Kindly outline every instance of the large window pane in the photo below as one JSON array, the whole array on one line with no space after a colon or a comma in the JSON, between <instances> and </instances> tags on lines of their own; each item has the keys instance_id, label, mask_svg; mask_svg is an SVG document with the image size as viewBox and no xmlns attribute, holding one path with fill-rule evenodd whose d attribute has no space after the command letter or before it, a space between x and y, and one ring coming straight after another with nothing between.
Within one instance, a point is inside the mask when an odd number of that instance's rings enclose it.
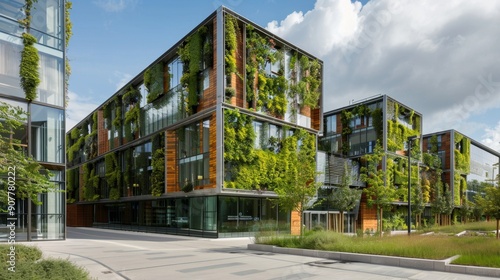
<instances>
[{"instance_id":1,"label":"large window pane","mask_svg":"<svg viewBox=\"0 0 500 280\"><path fill-rule=\"evenodd\" d=\"M37 39L39 44L41 44L61 50L62 48L63 29L61 27L63 23L62 8L64 1L58 0L39 0L34 3L32 11L31 22L31 32Z\"/></svg>"},{"instance_id":2,"label":"large window pane","mask_svg":"<svg viewBox=\"0 0 500 280\"><path fill-rule=\"evenodd\" d=\"M63 59L41 52L40 53L40 67L39 71L41 83L38 87L38 94L37 101L38 101L62 107L64 104L64 86L63 77L64 73L63 70L64 64Z\"/></svg>"},{"instance_id":3,"label":"large window pane","mask_svg":"<svg viewBox=\"0 0 500 280\"><path fill-rule=\"evenodd\" d=\"M31 107L31 147L30 149L32 154L37 160L47 162L64 163L64 134L65 130L64 111L57 109L47 107L33 104Z\"/></svg>"},{"instance_id":4,"label":"large window pane","mask_svg":"<svg viewBox=\"0 0 500 280\"><path fill-rule=\"evenodd\" d=\"M19 69L20 55L22 48L21 46L5 41L0 41L0 93L7 95L19 97L26 97L23 91L20 87Z\"/></svg>"}]
</instances>

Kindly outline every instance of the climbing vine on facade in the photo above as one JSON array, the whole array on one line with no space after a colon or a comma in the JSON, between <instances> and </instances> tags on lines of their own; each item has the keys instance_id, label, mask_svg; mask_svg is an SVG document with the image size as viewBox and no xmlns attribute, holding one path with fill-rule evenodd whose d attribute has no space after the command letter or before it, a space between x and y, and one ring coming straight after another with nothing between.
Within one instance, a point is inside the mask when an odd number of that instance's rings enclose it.
<instances>
[{"instance_id":1,"label":"climbing vine on facade","mask_svg":"<svg viewBox=\"0 0 500 280\"><path fill-rule=\"evenodd\" d=\"M147 98L147 103L151 103L155 100L159 98L164 92L164 68L163 63L159 62L154 65L146 70L144 73L144 85L148 91Z\"/></svg>"},{"instance_id":2,"label":"climbing vine on facade","mask_svg":"<svg viewBox=\"0 0 500 280\"><path fill-rule=\"evenodd\" d=\"M165 158L164 137L165 137L163 132L155 135L152 140L152 160L151 189L151 194L154 196L159 196L164 193L165 183Z\"/></svg>"},{"instance_id":3,"label":"climbing vine on facade","mask_svg":"<svg viewBox=\"0 0 500 280\"><path fill-rule=\"evenodd\" d=\"M105 166L106 174L105 174L107 185L109 189L109 198L113 200L119 200L120 196L121 177L122 178L120 165L118 163L118 159L116 153L108 153L105 157Z\"/></svg>"},{"instance_id":4,"label":"climbing vine on facade","mask_svg":"<svg viewBox=\"0 0 500 280\"><path fill-rule=\"evenodd\" d=\"M204 43L210 38L207 38L209 29L205 26L202 26L194 33L186 39L184 45L179 48L178 53L181 60L184 66L184 71L181 79L181 83L188 92L186 102L188 113L194 113L194 109L198 105L199 101L200 88L199 85L200 74L203 69L203 61L205 61L204 57L211 54L205 54L204 51L210 51L204 49Z\"/></svg>"}]
</instances>

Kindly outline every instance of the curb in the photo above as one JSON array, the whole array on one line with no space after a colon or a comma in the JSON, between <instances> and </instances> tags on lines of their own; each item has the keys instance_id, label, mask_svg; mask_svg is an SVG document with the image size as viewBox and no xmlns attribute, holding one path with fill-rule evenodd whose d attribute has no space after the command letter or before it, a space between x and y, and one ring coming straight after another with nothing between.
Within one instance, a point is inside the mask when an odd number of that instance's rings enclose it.
<instances>
[{"instance_id":1,"label":"curb","mask_svg":"<svg viewBox=\"0 0 500 280\"><path fill-rule=\"evenodd\" d=\"M262 251L266 252L284 254L289 254L329 259L344 261L358 262L383 265L418 269L425 270L430 270L454 273L467 274L479 276L498 277L500 278L500 269L496 268L457 265L449 264L459 256L455 256L444 260L434 260L399 257L376 255L363 254L339 252L316 250L278 247L273 245L255 244L248 244L247 247L248 250Z\"/></svg>"}]
</instances>

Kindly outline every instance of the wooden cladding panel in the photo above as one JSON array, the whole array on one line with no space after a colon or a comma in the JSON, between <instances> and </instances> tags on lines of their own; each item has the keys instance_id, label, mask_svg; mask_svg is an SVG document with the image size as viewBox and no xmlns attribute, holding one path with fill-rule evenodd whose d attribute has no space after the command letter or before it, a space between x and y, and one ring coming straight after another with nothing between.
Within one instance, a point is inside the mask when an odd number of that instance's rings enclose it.
<instances>
[{"instance_id":1,"label":"wooden cladding panel","mask_svg":"<svg viewBox=\"0 0 500 280\"><path fill-rule=\"evenodd\" d=\"M319 131L321 128L321 120L320 109L318 108L311 110L311 124L312 128Z\"/></svg>"},{"instance_id":2,"label":"wooden cladding panel","mask_svg":"<svg viewBox=\"0 0 500 280\"><path fill-rule=\"evenodd\" d=\"M67 204L67 226L76 227L91 227L93 222L93 205L87 204Z\"/></svg>"},{"instance_id":3,"label":"wooden cladding panel","mask_svg":"<svg viewBox=\"0 0 500 280\"><path fill-rule=\"evenodd\" d=\"M442 148L445 152L445 163L444 168L445 170L449 170L452 166L451 157L452 157L452 153L454 153L454 142L452 145L451 140L451 135L448 131L448 133L442 135L441 140L442 141L441 146L441 150Z\"/></svg>"},{"instance_id":4,"label":"wooden cladding panel","mask_svg":"<svg viewBox=\"0 0 500 280\"><path fill-rule=\"evenodd\" d=\"M99 109L98 114L98 155L101 155L109 151L108 131L104 126L104 120L103 111Z\"/></svg>"},{"instance_id":5,"label":"wooden cladding panel","mask_svg":"<svg viewBox=\"0 0 500 280\"><path fill-rule=\"evenodd\" d=\"M213 43L213 57L212 66L209 71L209 87L203 91L203 95L200 100L199 105L197 109L199 111L215 106L217 101L217 89L216 85L217 77L216 78L217 72L217 65L216 61L217 57L217 44ZM212 23L213 25L213 38L217 38L217 26L215 18Z\"/></svg>"},{"instance_id":6,"label":"wooden cladding panel","mask_svg":"<svg viewBox=\"0 0 500 280\"><path fill-rule=\"evenodd\" d=\"M166 158L165 162L166 166L165 165L166 175L166 189L167 193L170 192L174 192L179 191L178 182L177 153L177 139L175 131L166 131Z\"/></svg>"}]
</instances>

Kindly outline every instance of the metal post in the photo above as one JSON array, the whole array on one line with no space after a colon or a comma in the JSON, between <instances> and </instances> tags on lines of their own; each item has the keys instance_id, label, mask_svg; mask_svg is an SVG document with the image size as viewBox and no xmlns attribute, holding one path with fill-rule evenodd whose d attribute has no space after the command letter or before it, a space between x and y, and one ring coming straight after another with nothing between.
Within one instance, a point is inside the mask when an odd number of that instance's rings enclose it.
<instances>
[{"instance_id":1,"label":"metal post","mask_svg":"<svg viewBox=\"0 0 500 280\"><path fill-rule=\"evenodd\" d=\"M415 137L417 136L412 136L408 137L408 217L407 222L408 232L408 236L412 235L411 234L411 149L412 141L417 138Z\"/></svg>"}]
</instances>

